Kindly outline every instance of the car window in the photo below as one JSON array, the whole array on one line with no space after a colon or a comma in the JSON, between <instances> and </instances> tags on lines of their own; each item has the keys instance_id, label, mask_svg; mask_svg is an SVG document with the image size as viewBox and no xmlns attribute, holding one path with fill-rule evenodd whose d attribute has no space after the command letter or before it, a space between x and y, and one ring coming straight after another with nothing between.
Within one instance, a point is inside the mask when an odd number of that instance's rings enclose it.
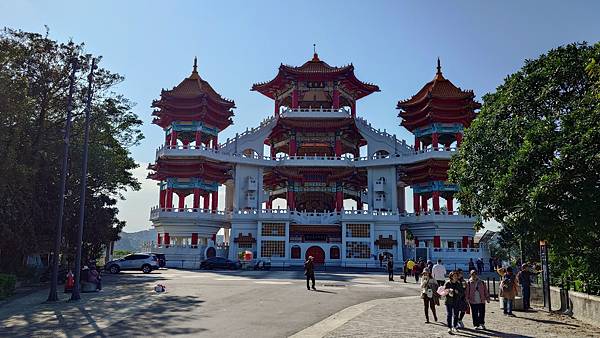
<instances>
[{"instance_id":1,"label":"car window","mask_svg":"<svg viewBox=\"0 0 600 338\"><path fill-rule=\"evenodd\" d=\"M128 255L123 258L126 260L135 260L136 255Z\"/></svg>"},{"instance_id":2,"label":"car window","mask_svg":"<svg viewBox=\"0 0 600 338\"><path fill-rule=\"evenodd\" d=\"M142 254L144 255L136 255L139 257L136 259L146 259L150 257L150 255Z\"/></svg>"}]
</instances>

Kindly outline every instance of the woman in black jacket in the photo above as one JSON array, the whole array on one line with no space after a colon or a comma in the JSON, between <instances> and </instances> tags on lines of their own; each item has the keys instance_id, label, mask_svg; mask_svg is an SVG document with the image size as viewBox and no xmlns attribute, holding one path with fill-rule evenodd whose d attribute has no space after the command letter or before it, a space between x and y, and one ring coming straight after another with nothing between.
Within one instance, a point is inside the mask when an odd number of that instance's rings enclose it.
<instances>
[{"instance_id":1,"label":"woman in black jacket","mask_svg":"<svg viewBox=\"0 0 600 338\"><path fill-rule=\"evenodd\" d=\"M464 289L462 284L459 279L459 273L456 271L452 271L449 275L449 280L445 283L444 287L448 292L445 303L446 304L448 332L451 334L458 331L457 330L459 319L459 309L461 300L464 296Z\"/></svg>"}]
</instances>

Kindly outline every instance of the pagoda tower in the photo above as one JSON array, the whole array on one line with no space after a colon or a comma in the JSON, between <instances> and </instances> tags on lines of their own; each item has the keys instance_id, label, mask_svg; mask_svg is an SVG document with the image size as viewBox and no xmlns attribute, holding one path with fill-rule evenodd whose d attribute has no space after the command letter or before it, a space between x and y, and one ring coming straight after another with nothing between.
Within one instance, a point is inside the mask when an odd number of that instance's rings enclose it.
<instances>
[{"instance_id":1,"label":"pagoda tower","mask_svg":"<svg viewBox=\"0 0 600 338\"><path fill-rule=\"evenodd\" d=\"M274 114L277 121L265 142L270 148L270 159L282 157L293 159L310 157L319 158L356 158L360 156L359 148L367 143L355 125L356 101L379 90L378 86L362 82L355 77L353 64L341 67L334 67L321 60L315 51L312 59L297 67L285 65L281 65L275 78L267 82L252 85L252 90L257 91L274 100ZM265 189L269 195L266 204L267 209L271 209L272 201L279 197L286 199L289 210L312 211L342 211L344 198L356 200L358 209L362 209L361 195L367 184L367 172L363 169L341 167L333 168L298 166L296 167L276 167L265 171L264 181Z\"/></svg>"},{"instance_id":2,"label":"pagoda tower","mask_svg":"<svg viewBox=\"0 0 600 338\"><path fill-rule=\"evenodd\" d=\"M443 76L439 58L437 62L437 71L433 80L424 85L420 91L409 99L398 102L397 107L400 111L398 116L402 119L401 125L410 131L415 137L415 143L414 150L418 153L442 151L450 152L455 150L459 147L462 140L464 129L468 127L476 115L475 111L482 106L474 100L475 94L470 90L462 90ZM430 157L426 160L410 164L403 168L403 180L412 187L415 214L445 214L450 215L459 214L454 210L453 197L458 190L457 185L447 183L447 174L450 158ZM468 247L472 242L472 237L464 236L462 242L462 248ZM433 236L433 248L440 248L440 234ZM442 210L440 206L440 197L446 200L446 211ZM432 199L432 211L428 210L428 199ZM418 247L418 237L415 241Z\"/></svg>"},{"instance_id":3,"label":"pagoda tower","mask_svg":"<svg viewBox=\"0 0 600 338\"><path fill-rule=\"evenodd\" d=\"M218 151L218 133L232 124L234 102L224 98L213 89L210 84L201 78L197 70L197 61L195 57L192 74L172 89L161 91L160 99L153 101L152 107L156 108L153 113L154 118L153 123L161 127L165 134L164 149L188 151L198 149ZM159 209L171 212L196 211L216 213L218 205L218 187L228 179L231 166L227 164L205 161L200 158L169 156L159 156L154 164L149 165L148 169L152 171L147 177L159 181ZM170 220L154 220L158 233L157 244L169 247L173 234L161 231ZM218 225L202 231L191 232L191 246L198 246L199 236L204 243L218 231ZM187 196L193 196L191 206L185 203ZM173 205L174 194L179 198L177 207Z\"/></svg>"}]
</instances>

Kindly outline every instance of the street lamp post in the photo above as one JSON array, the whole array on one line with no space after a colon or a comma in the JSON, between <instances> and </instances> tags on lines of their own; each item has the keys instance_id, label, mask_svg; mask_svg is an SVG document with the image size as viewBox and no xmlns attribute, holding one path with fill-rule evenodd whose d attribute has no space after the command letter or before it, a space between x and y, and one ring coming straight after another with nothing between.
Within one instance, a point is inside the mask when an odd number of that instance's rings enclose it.
<instances>
[{"instance_id":1,"label":"street lamp post","mask_svg":"<svg viewBox=\"0 0 600 338\"><path fill-rule=\"evenodd\" d=\"M65 195L66 181L70 140L70 134L72 114L72 100L73 96L76 72L78 67L77 60L73 59L71 62L72 70L69 80L69 88L67 106L67 114L64 133L63 157L61 178L60 195L58 215L52 265L52 272L50 292L47 301L58 301L57 289L58 279L58 271L60 251L62 239L63 215L64 211Z\"/></svg>"},{"instance_id":2,"label":"street lamp post","mask_svg":"<svg viewBox=\"0 0 600 338\"><path fill-rule=\"evenodd\" d=\"M90 73L88 76L88 83L87 100L85 110L85 119L84 140L82 162L81 189L80 198L80 213L76 251L75 268L75 281L70 300L75 301L80 299L80 281L81 263L83 234L83 228L85 217L85 206L87 178L87 167L89 136L89 132L91 108L91 103L93 95L93 77L94 71L97 67L95 58L92 58Z\"/></svg>"}]
</instances>

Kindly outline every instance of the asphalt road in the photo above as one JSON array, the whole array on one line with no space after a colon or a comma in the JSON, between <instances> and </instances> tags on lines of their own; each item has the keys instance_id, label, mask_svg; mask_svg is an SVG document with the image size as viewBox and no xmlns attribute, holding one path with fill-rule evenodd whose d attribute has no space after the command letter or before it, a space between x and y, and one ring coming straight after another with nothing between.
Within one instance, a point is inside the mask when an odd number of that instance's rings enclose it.
<instances>
[{"instance_id":1,"label":"asphalt road","mask_svg":"<svg viewBox=\"0 0 600 338\"><path fill-rule=\"evenodd\" d=\"M170 269L157 271L147 275L136 272L127 272L106 278L106 288L116 285L130 284L143 294L147 294L152 301L125 314L104 328L99 328L91 336L162 336L181 335L215 337L287 337L349 306L374 299L416 295L415 289L406 287L403 282L388 282L386 274L378 273L318 272L317 277L317 291L307 291L302 271L187 271ZM151 288L157 283L164 284L168 291L157 296Z\"/></svg>"}]
</instances>

